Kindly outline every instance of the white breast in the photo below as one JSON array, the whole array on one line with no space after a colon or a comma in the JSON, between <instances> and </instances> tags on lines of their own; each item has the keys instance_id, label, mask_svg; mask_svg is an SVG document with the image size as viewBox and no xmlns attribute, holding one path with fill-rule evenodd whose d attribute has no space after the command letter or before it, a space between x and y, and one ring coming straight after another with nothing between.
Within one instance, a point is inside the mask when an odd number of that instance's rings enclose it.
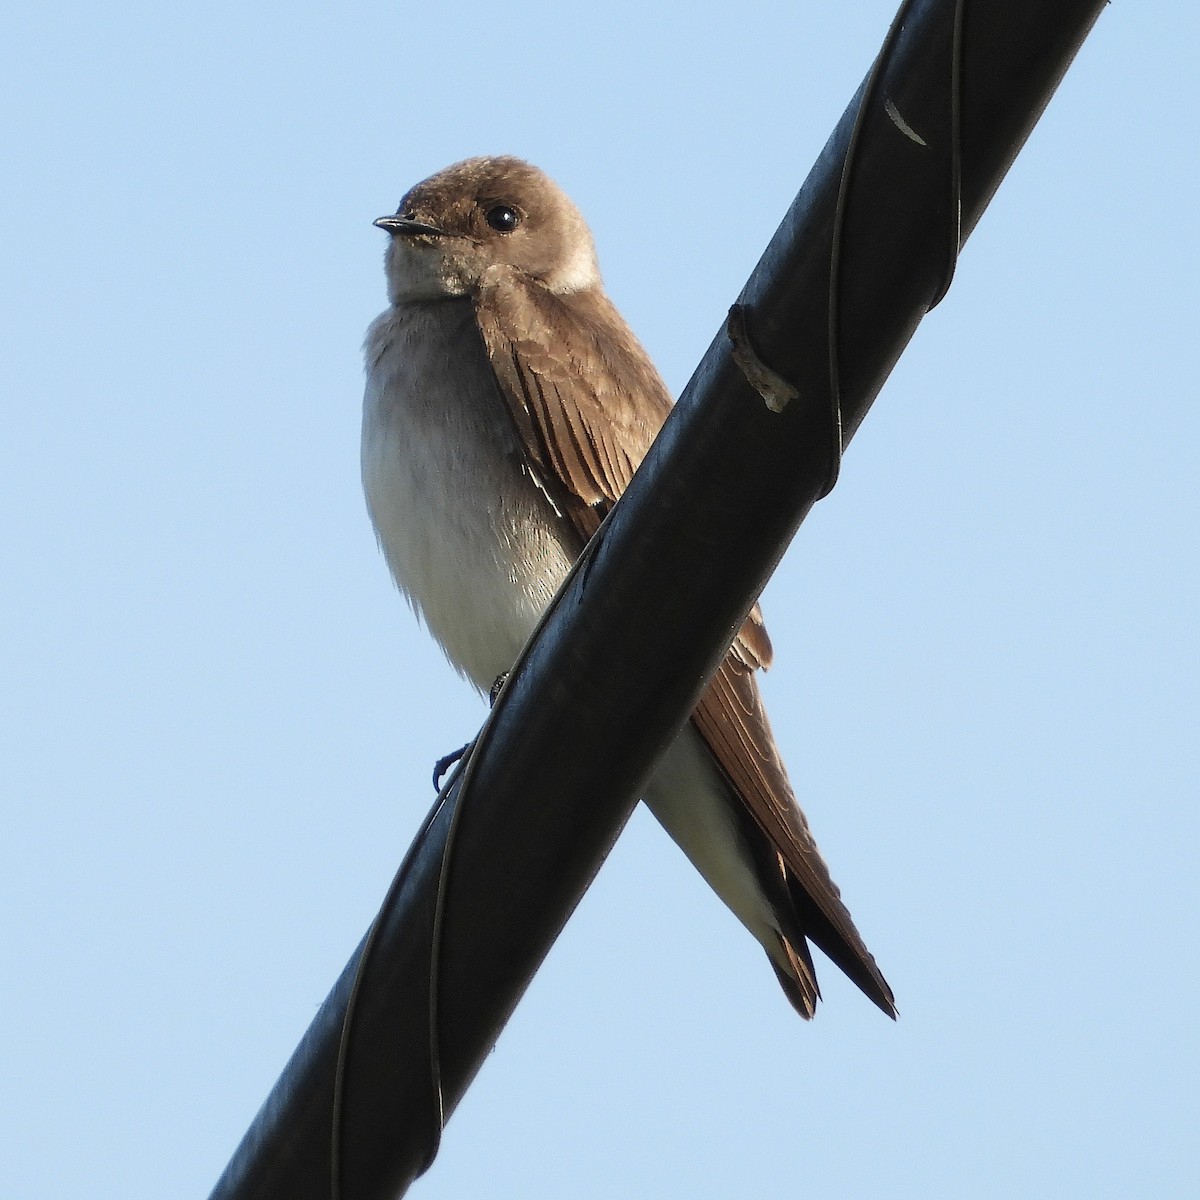
<instances>
[{"instance_id":1,"label":"white breast","mask_svg":"<svg viewBox=\"0 0 1200 1200\"><path fill-rule=\"evenodd\" d=\"M366 338L367 378L362 431L362 471L367 502L376 532L395 581L457 668L483 690L510 667L569 568L576 549L572 533L525 470L516 434L496 387L468 299L406 304L391 308L373 324Z\"/></svg>"}]
</instances>

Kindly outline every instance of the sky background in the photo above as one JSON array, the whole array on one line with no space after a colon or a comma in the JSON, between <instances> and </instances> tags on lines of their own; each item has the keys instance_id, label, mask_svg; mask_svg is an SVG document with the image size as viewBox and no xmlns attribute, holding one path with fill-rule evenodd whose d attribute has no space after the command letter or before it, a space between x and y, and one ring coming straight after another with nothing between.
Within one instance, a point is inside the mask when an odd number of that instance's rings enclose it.
<instances>
[{"instance_id":1,"label":"sky background","mask_svg":"<svg viewBox=\"0 0 1200 1200\"><path fill-rule=\"evenodd\" d=\"M7 433L0 441L0 800L3 816L0 1143L8 1196L205 1197L369 921L430 802L431 762L472 735L484 713L395 595L369 527L357 479L362 332L384 303L380 216L418 179L470 153L517 152L557 177L592 222L609 290L679 393L865 72L893 14L893 0L846 5L480 4L11 5L0 31L4 257L0 328ZM857 922L896 991L902 1019L889 1023L826 963L819 1019L804 1025L785 1002L761 954L645 812L639 809L449 1126L439 1159L411 1196L1187 1197L1196 1194L1198 741L1196 300L1195 5L1149 1L1109 6L966 248L951 295L923 324L847 454L839 486L803 526L764 598L777 664L763 684L795 786Z\"/></svg>"}]
</instances>

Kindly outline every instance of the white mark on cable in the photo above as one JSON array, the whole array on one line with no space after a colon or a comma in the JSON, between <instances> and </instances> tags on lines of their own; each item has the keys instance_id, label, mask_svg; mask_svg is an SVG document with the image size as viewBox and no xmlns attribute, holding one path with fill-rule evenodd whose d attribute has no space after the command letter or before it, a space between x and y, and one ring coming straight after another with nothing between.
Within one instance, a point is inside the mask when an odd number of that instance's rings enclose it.
<instances>
[{"instance_id":1,"label":"white mark on cable","mask_svg":"<svg viewBox=\"0 0 1200 1200\"><path fill-rule=\"evenodd\" d=\"M912 129L902 117L893 101L889 98L885 100L885 110L889 116L902 133L920 146L924 147L928 144Z\"/></svg>"},{"instance_id":2,"label":"white mark on cable","mask_svg":"<svg viewBox=\"0 0 1200 1200\"><path fill-rule=\"evenodd\" d=\"M800 394L798 389L769 367L758 357L750 342L746 328L744 305L736 302L730 309L727 321L726 331L731 343L731 357L749 383L758 393L770 411L781 414L788 404Z\"/></svg>"}]
</instances>

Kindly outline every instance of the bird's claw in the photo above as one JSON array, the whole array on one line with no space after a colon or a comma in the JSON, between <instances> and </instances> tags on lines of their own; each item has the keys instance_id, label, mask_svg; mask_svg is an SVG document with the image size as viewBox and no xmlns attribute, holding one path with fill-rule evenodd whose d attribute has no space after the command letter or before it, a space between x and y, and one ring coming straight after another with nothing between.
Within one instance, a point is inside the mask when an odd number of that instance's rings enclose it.
<instances>
[{"instance_id":1,"label":"bird's claw","mask_svg":"<svg viewBox=\"0 0 1200 1200\"><path fill-rule=\"evenodd\" d=\"M440 792L442 779L448 770L464 756L471 747L471 742L441 758L435 763L432 779L435 790Z\"/></svg>"}]
</instances>

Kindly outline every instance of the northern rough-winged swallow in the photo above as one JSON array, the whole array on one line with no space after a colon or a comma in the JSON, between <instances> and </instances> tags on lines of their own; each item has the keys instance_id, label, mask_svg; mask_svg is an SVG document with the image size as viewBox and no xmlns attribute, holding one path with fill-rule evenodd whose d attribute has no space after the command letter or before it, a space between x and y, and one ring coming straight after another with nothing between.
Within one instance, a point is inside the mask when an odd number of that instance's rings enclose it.
<instances>
[{"instance_id":1,"label":"northern rough-winged swallow","mask_svg":"<svg viewBox=\"0 0 1200 1200\"><path fill-rule=\"evenodd\" d=\"M485 157L453 165L410 189L395 215L374 222L390 235L385 261L390 305L367 332L362 468L369 511L394 580L459 671L485 692L511 667L573 561L626 486L668 414L672 400L652 363L603 290L591 234L576 207L544 173L513 157ZM770 664L771 646L756 605L685 728L656 766L644 798L657 818L731 910L761 943L788 998L802 1016L811 1018L820 995L808 943L816 944L882 1011L895 1016L893 995L852 922L797 804L768 725L753 671Z\"/></svg>"}]
</instances>

